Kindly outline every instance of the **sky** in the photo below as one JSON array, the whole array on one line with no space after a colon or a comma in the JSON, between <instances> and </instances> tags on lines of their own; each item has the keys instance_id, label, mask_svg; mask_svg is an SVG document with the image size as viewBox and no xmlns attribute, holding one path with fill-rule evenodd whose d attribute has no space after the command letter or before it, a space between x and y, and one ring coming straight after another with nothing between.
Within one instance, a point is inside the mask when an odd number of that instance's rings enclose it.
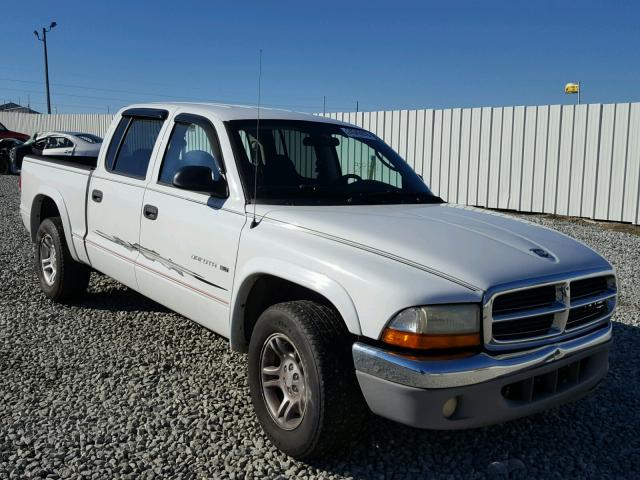
<instances>
[{"instance_id":1,"label":"sky","mask_svg":"<svg viewBox=\"0 0 640 480\"><path fill-rule=\"evenodd\" d=\"M34 109L45 112L43 45L32 33L55 20L58 25L48 36L51 94L54 113L108 113L133 102L175 100L255 104L257 100L259 50L263 49L262 105L321 113L325 97L326 111L355 111L357 102L360 111L400 109L576 103L576 96L563 94L564 83L581 81L583 103L640 102L640 1L544 1L355 1L174 1L91 1L5 0L0 45L4 57L0 67L0 101L29 102Z\"/></svg>"}]
</instances>

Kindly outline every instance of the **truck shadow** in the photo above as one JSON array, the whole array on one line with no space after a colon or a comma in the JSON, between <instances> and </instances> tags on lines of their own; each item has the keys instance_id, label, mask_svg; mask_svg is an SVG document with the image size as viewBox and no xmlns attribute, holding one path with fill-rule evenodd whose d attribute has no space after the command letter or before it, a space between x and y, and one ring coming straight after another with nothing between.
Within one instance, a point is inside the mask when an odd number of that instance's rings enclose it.
<instances>
[{"instance_id":1,"label":"truck shadow","mask_svg":"<svg viewBox=\"0 0 640 480\"><path fill-rule=\"evenodd\" d=\"M359 479L380 478L482 478L486 476L508 478L601 478L606 475L615 478L640 478L640 441L637 433L640 429L640 372L637 349L640 344L640 328L614 322L615 343L610 356L610 371L598 388L581 400L530 417L480 429L465 431L426 431L414 429L376 418L371 419L361 439L353 448L327 460L313 463L316 468Z\"/></svg>"},{"instance_id":2,"label":"truck shadow","mask_svg":"<svg viewBox=\"0 0 640 480\"><path fill-rule=\"evenodd\" d=\"M80 298L69 302L69 305L84 308L115 312L152 312L167 313L171 311L160 304L125 286L101 274L94 272L92 275L89 287L87 293Z\"/></svg>"}]
</instances>

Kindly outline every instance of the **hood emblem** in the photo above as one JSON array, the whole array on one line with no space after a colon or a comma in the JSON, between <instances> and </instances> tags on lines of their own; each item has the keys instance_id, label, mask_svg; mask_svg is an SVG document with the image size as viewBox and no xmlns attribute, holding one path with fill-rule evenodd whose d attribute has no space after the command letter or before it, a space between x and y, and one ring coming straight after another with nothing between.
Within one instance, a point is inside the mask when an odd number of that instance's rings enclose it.
<instances>
[{"instance_id":1,"label":"hood emblem","mask_svg":"<svg viewBox=\"0 0 640 480\"><path fill-rule=\"evenodd\" d=\"M548 252L540 248L533 248L529 250L542 258L553 259L554 257Z\"/></svg>"}]
</instances>

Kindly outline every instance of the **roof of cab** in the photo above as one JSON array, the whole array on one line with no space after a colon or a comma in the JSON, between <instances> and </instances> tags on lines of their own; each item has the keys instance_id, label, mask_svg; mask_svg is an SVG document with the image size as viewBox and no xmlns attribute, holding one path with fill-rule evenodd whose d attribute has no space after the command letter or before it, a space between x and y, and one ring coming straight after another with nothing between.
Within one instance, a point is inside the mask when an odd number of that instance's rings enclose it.
<instances>
[{"instance_id":1,"label":"roof of cab","mask_svg":"<svg viewBox=\"0 0 640 480\"><path fill-rule=\"evenodd\" d=\"M145 108L166 109L173 110L178 109L183 112L198 114L205 114L216 118L221 121L256 119L258 116L258 109L254 106L237 105L210 103L172 102L162 103L141 103L128 106L123 110L134 108ZM261 107L259 111L261 119L273 119L302 120L331 123L347 125L343 122L318 115L290 111L286 110Z\"/></svg>"}]
</instances>

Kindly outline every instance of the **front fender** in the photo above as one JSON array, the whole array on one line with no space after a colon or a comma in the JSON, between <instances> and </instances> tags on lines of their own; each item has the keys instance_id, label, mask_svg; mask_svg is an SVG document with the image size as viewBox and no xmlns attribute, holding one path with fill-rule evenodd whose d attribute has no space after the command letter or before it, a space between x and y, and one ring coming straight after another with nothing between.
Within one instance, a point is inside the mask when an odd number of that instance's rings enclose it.
<instances>
[{"instance_id":1,"label":"front fender","mask_svg":"<svg viewBox=\"0 0 640 480\"><path fill-rule=\"evenodd\" d=\"M47 197L51 198L55 203L63 223L65 239L73 260L80 261L72 239L72 229L67 207L62 196L58 191L51 187L46 185L42 185L32 201L30 213L30 232L32 240L35 242L37 231L42 220L40 218L40 211L43 200Z\"/></svg>"},{"instance_id":2,"label":"front fender","mask_svg":"<svg viewBox=\"0 0 640 480\"><path fill-rule=\"evenodd\" d=\"M361 326L355 306L347 291L338 283L325 275L286 261L263 257L252 259L237 273L237 277L240 281L240 285L234 292L232 299L230 338L231 346L234 350L243 351L247 350L244 328L244 308L248 294L256 280L262 275L268 275L278 277L309 289L323 296L331 302L343 319L349 332L357 335L361 335Z\"/></svg>"}]
</instances>

